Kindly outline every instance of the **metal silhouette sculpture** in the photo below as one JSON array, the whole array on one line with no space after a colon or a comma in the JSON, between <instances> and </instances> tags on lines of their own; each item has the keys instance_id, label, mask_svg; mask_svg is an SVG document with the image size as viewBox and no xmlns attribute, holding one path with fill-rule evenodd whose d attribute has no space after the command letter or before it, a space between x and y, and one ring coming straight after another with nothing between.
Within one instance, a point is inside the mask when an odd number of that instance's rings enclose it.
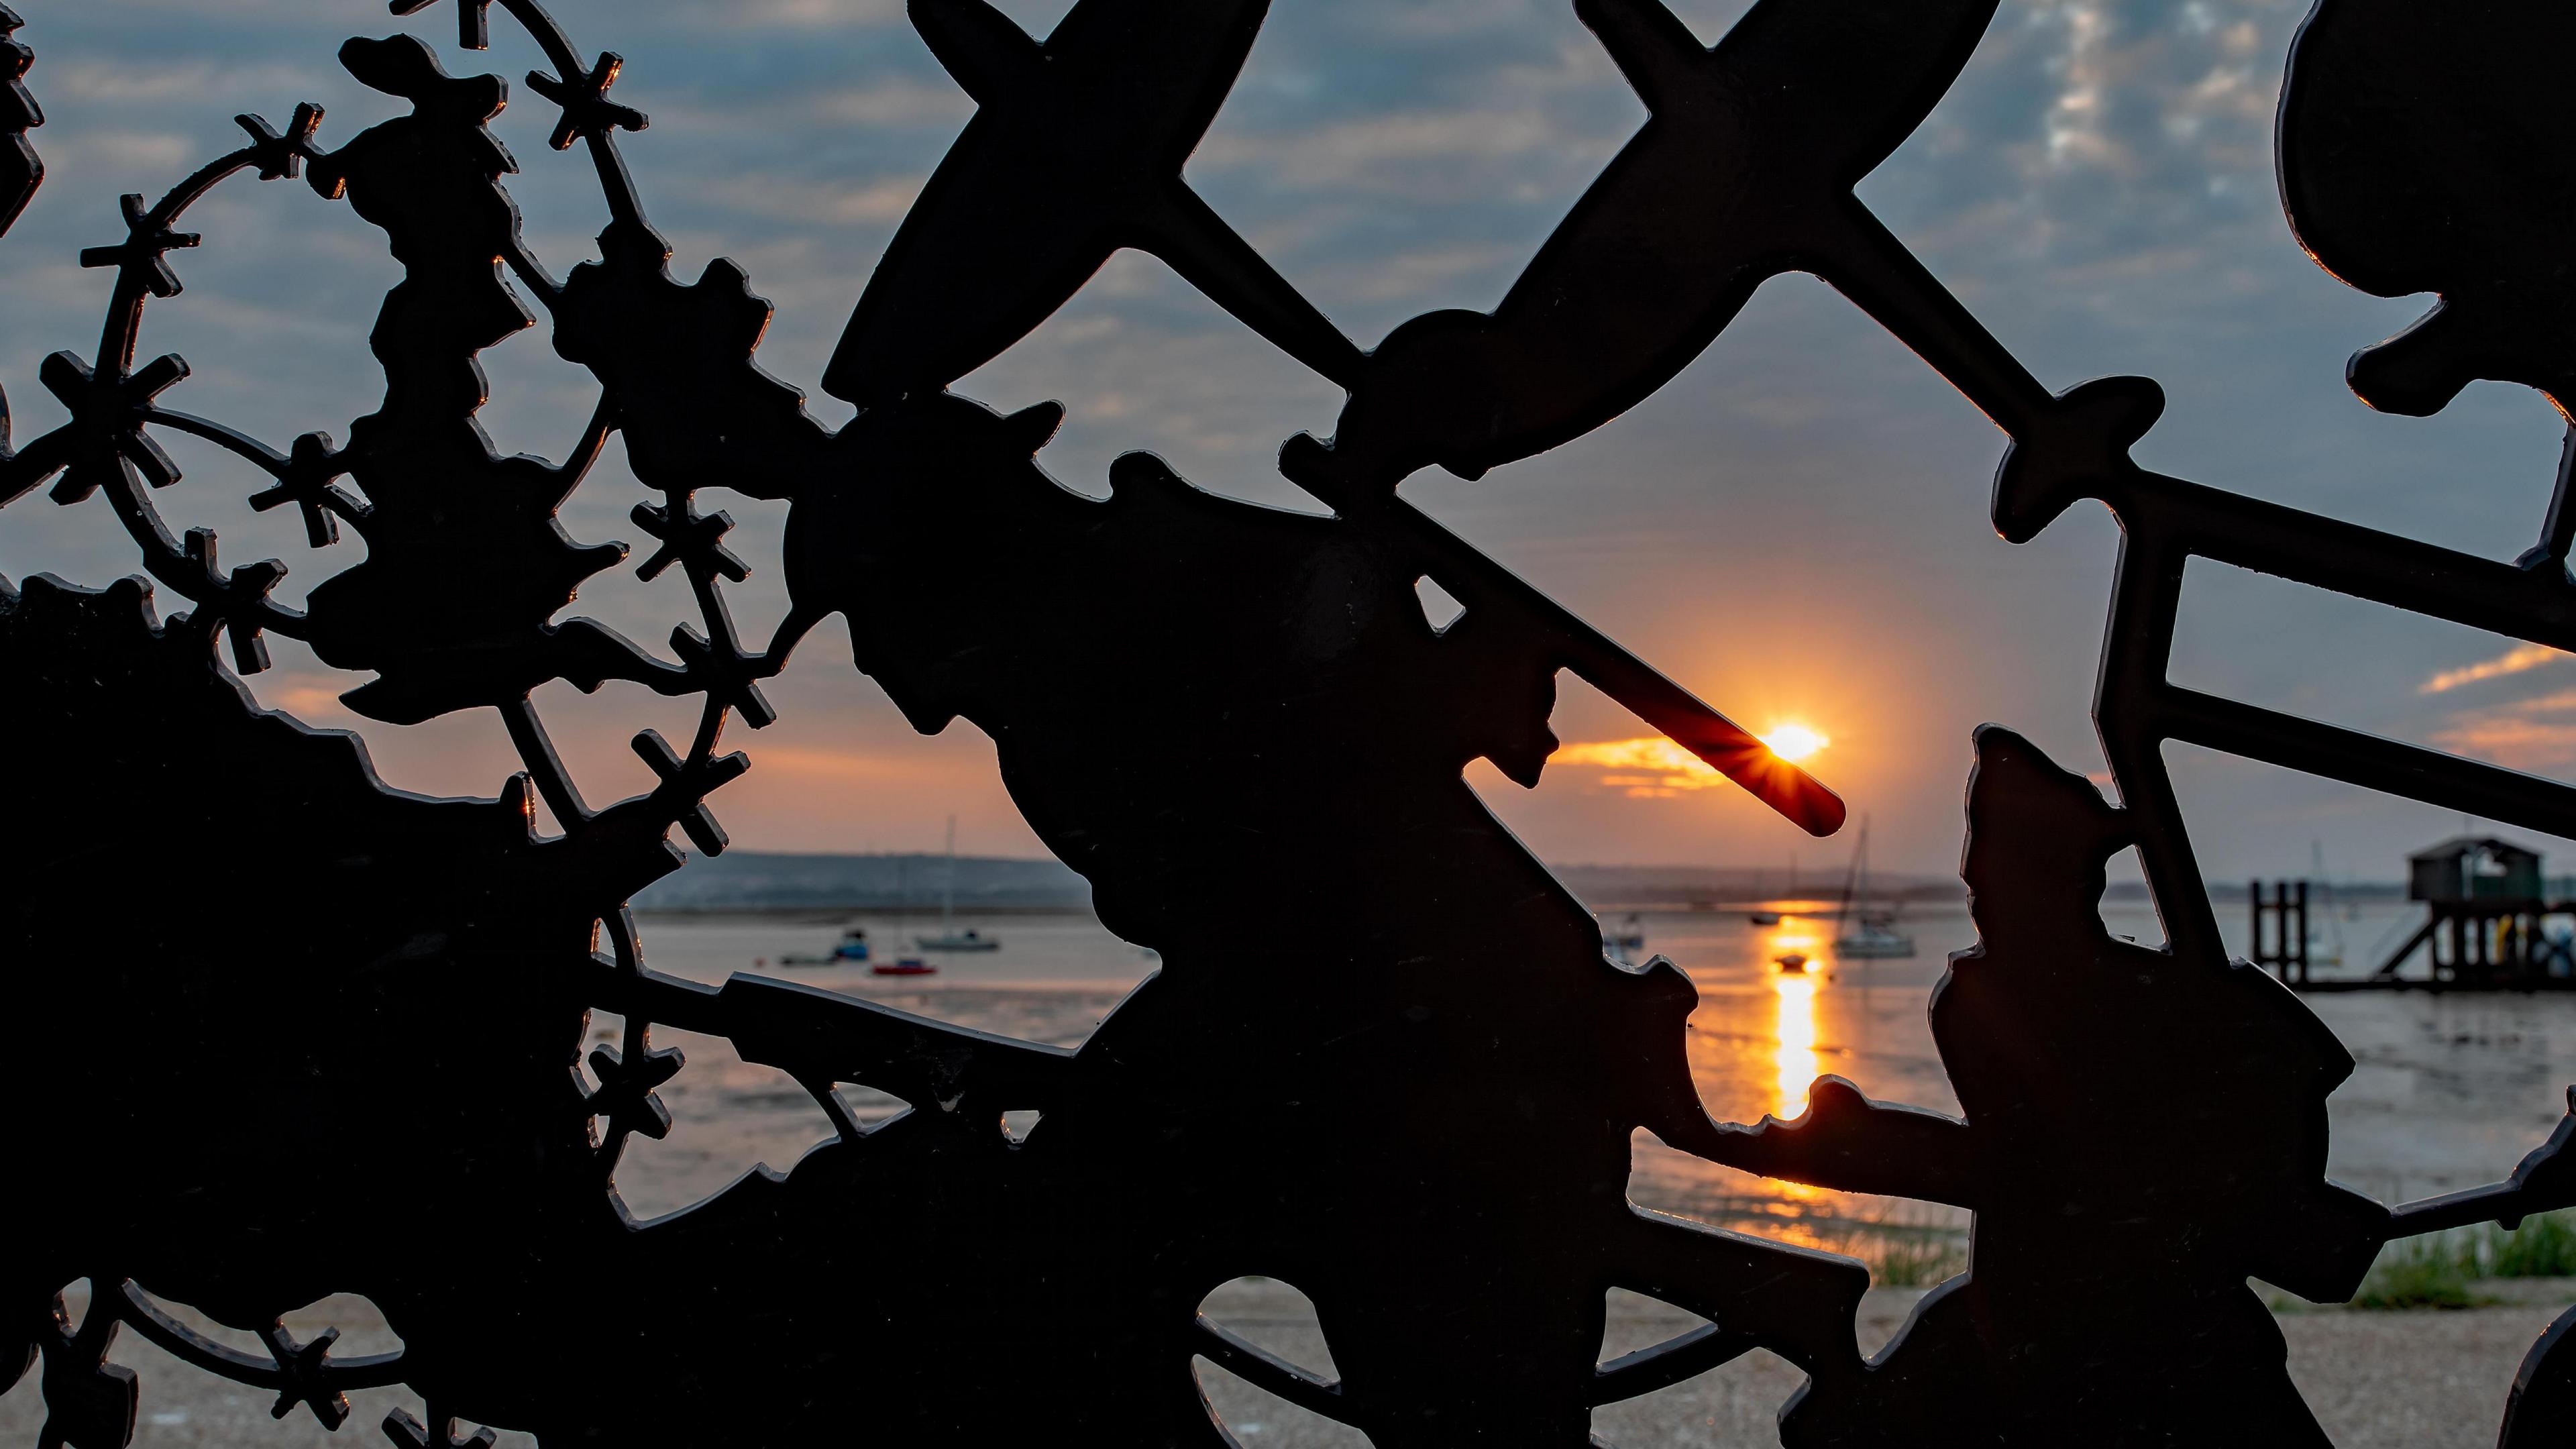
<instances>
[{"instance_id":1,"label":"metal silhouette sculpture","mask_svg":"<svg viewBox=\"0 0 2576 1449\"><path fill-rule=\"evenodd\" d=\"M507 93L404 35L344 46L349 73L409 110L328 148L311 105L124 216L102 346L40 370L71 417L0 460L0 499L107 500L153 583L0 585L0 752L22 820L0 918L13 960L86 960L91 905L112 899L133 950L25 988L50 1029L3 1067L48 1184L0 1281L0 1375L40 1370L48 1446L128 1443L139 1385L108 1359L120 1328L337 1427L349 1388L405 1383L426 1401L383 1425L398 1445L458 1449L478 1422L575 1442L1020 1441L1228 1444L1191 1367L1199 1356L1389 1446L1586 1443L1589 1412L1768 1347L1809 1375L1781 1423L1788 1444L2322 1443L2247 1276L2337 1300L2392 1237L2576 1206L2576 1114L2496 1186L2392 1209L2327 1182L2325 1097L2353 1062L2293 995L2222 951L2157 748L2179 738L2564 834L2576 826L2566 789L2176 689L2162 679L2184 560L2205 556L2572 648L2565 483L2534 558L2498 565L2141 471L2125 455L2162 406L2152 382L2115 378L2051 395L1851 195L1948 88L1993 14L1993 0L1763 0L1712 50L1653 0L1577 0L1654 114L1492 313L1431 313L1361 351L1187 190L1178 174L1261 24L1258 0L1084 0L1041 42L977 0L915 0L916 24L980 107L865 291L825 384L861 411L832 432L754 358L769 312L730 262L679 283L620 158L619 58L585 59L533 0L457 0L463 48L481 49L494 3L544 48L556 149L586 149L610 209L597 256L558 280L522 240L490 119ZM1932 1012L1962 1117L1872 1102L1830 1077L1797 1122L1713 1123L1683 1051L1694 990L1670 964L1611 965L1592 919L1461 782L1472 759L1536 780L1559 668L1580 672L1806 829L1831 832L1842 803L1697 699L1408 507L1396 487L1430 464L1471 477L1595 429L1664 384L1783 270L1823 275L1948 376L2010 434L1994 519L2016 541L2093 496L2127 528L2097 710L2121 807L2004 729L1977 736L1966 864L1982 945L1955 958ZM835 613L865 669L923 731L974 720L1039 836L1091 881L1103 921L1165 963L1078 1051L1022 1043L751 975L708 988L652 972L625 900L724 837L707 800L749 766L723 728L772 720L759 685ZM2375 403L2429 408L2470 375L2558 386L2563 203L2450 159L2569 153L2550 80L2535 68L2494 108L2479 64L2565 22L2538 0L2435 13L2391 0L2321 0L2285 94L2283 189L2303 238L2360 286L2444 292L2443 313L2354 374ZM1151 248L1258 332L1350 393L1331 441L1292 440L1280 466L1334 515L1268 511L1206 495L1141 453L1117 461L1106 501L1062 490L1034 462L1062 409L999 414L946 388L1045 319L1120 245ZM135 361L146 303L175 296L188 208L240 174L294 179L378 228L404 271L370 334L388 386L377 413L279 448L164 404L187 365ZM1960 1205L1977 1215L1973 1263L1866 1363L1853 1342L1860 1264L1639 1211L1624 1193L1637 1128L1715 1161L1809 1183ZM686 1068L654 1025L713 1034L800 1082L835 1127L805 1158L643 1223L614 1187L623 1145L671 1127L655 1090ZM273 631L374 678L346 702L390 725L492 708L526 765L495 800L430 800L385 789L357 740L256 709L242 685ZM178 475L155 430L222 447L268 475L254 508L296 507L315 550L356 532L368 553L285 608L275 561L222 569L211 530L173 531L153 500ZM667 659L563 609L624 547L574 542L555 515L615 431L653 500L631 515L693 599ZM531 691L623 680L701 704L689 742L637 735L654 789L594 808L553 750ZM498 455L481 429L480 352L536 320L602 394L563 462ZM702 488L790 501L787 619L755 650L730 620L723 586L748 576ZM1330 1382L1202 1318L1205 1294L1246 1273L1290 1280L1315 1299L1341 1375ZM2510 1449L2563 1442L2576 1422L2575 1314L2534 1345L2505 1415ZM2162 952L2111 940L2097 915L2104 860L2139 848L2171 940ZM370 1297L404 1346L345 1360L280 1323L330 1290ZM1597 1362L1610 1287L1700 1312L1708 1326L1609 1363ZM2446 187L2496 220L2443 232L2385 198ZM944 589L922 561L971 531L991 564L978 590ZM260 1334L263 1357L194 1334L164 1303ZM837 1086L886 1091L910 1110L864 1126ZM1427 574L1468 606L1435 631L1413 592ZM580 1056L592 1010L623 1017L622 1041ZM902 1255L858 1247L858 1221L901 1227Z\"/></svg>"},{"instance_id":2,"label":"metal silhouette sculpture","mask_svg":"<svg viewBox=\"0 0 2576 1449\"><path fill-rule=\"evenodd\" d=\"M25 23L14 11L0 5L0 70L6 70L5 85L0 85L0 133L6 133L6 146L0 146L0 234L12 227L41 184L44 173L43 163L24 133L43 124L43 112L23 80L34 61L33 50L11 37Z\"/></svg>"}]
</instances>

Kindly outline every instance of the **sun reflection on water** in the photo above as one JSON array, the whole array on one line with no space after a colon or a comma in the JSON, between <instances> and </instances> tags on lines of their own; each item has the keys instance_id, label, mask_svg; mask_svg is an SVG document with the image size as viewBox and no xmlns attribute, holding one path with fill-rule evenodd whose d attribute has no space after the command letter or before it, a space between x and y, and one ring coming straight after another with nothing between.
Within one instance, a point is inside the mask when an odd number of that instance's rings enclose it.
<instances>
[{"instance_id":1,"label":"sun reflection on water","mask_svg":"<svg viewBox=\"0 0 2576 1449\"><path fill-rule=\"evenodd\" d=\"M1775 1063L1778 1103L1773 1112L1784 1120L1805 1112L1809 1090L1819 1073L1815 1008L1817 981L1813 975L1781 971L1772 978L1776 996Z\"/></svg>"}]
</instances>

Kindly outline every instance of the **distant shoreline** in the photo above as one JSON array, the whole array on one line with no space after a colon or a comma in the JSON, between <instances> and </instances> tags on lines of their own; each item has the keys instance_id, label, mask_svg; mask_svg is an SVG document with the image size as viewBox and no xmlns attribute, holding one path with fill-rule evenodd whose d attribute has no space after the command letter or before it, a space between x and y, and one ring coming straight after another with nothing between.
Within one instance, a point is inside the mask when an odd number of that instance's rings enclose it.
<instances>
[{"instance_id":1,"label":"distant shoreline","mask_svg":"<svg viewBox=\"0 0 2576 1449\"><path fill-rule=\"evenodd\" d=\"M790 854L733 851L719 857L697 858L636 897L637 912L656 917L899 915L932 919L952 896L956 913L980 918L1092 913L1090 882L1052 858L976 857L918 854L878 855ZM1820 916L1839 907L1844 883L1839 872L1800 873L1738 867L1584 865L1551 867L1575 897L1605 914L1643 911L1716 913L1787 909ZM1956 876L1891 873L1873 877L1870 896L1880 906L1947 911L1965 909L1967 892ZM2311 885L2311 902L2403 903L2407 888L2400 882L2318 882ZM2219 880L2204 887L2220 910L2244 908L2249 882ZM2105 899L2127 905L2148 899L2143 882L2112 882Z\"/></svg>"},{"instance_id":2,"label":"distant shoreline","mask_svg":"<svg viewBox=\"0 0 2576 1449\"><path fill-rule=\"evenodd\" d=\"M907 907L888 902L862 902L854 904L797 901L772 903L737 902L684 906L635 905L634 914L643 921L736 918L833 921L852 915L908 919L927 929L935 927L941 908L935 900L925 908L919 901ZM1094 913L1088 900L1062 903L971 904L961 899L955 914L980 920L1016 917L1089 916Z\"/></svg>"}]
</instances>

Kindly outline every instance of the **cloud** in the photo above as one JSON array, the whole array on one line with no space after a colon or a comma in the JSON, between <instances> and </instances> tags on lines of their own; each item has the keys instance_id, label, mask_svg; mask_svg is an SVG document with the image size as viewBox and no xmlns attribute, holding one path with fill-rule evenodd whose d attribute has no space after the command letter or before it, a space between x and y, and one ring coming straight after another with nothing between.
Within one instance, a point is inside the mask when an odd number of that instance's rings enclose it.
<instances>
[{"instance_id":1,"label":"cloud","mask_svg":"<svg viewBox=\"0 0 2576 1449\"><path fill-rule=\"evenodd\" d=\"M233 63L207 58L160 61L120 57L113 60L75 56L71 58L51 57L38 77L49 99L60 101L128 103L178 101L198 107L210 97L265 94L288 98L309 95L337 82L337 78L312 68L273 62Z\"/></svg>"},{"instance_id":2,"label":"cloud","mask_svg":"<svg viewBox=\"0 0 2576 1449\"><path fill-rule=\"evenodd\" d=\"M2455 717L2454 722L2435 735L2435 741L2448 750L2518 769L2541 770L2576 763L2576 690L2566 690L2475 714Z\"/></svg>"},{"instance_id":3,"label":"cloud","mask_svg":"<svg viewBox=\"0 0 2576 1449\"><path fill-rule=\"evenodd\" d=\"M904 0L726 0L718 14L702 0L621 0L613 10L558 3L551 7L569 29L577 19L584 22L575 39L586 29L638 25L705 36L713 28L800 31L877 28L904 24Z\"/></svg>"},{"instance_id":4,"label":"cloud","mask_svg":"<svg viewBox=\"0 0 2576 1449\"><path fill-rule=\"evenodd\" d=\"M1595 768L1608 771L1597 781L1602 787L1623 790L1629 798L1677 798L1680 794L1726 785L1726 778L1668 738L1654 736L1616 740L1564 744L1550 756L1549 763L1574 768Z\"/></svg>"},{"instance_id":5,"label":"cloud","mask_svg":"<svg viewBox=\"0 0 2576 1449\"><path fill-rule=\"evenodd\" d=\"M1398 111L1349 120L1315 130L1256 135L1214 133L1193 157L1193 170L1256 170L1274 187L1296 190L1362 190L1371 192L1460 194L1488 186L1494 179L1488 168L1462 165L1542 158L1552 169L1575 159L1591 166L1610 156L1625 137L1570 134L1552 114L1540 109L1466 109Z\"/></svg>"},{"instance_id":6,"label":"cloud","mask_svg":"<svg viewBox=\"0 0 2576 1449\"><path fill-rule=\"evenodd\" d=\"M2468 684L2521 673L2546 666L2569 656L2564 652L2547 646L2526 643L2496 658L2438 672L2418 688L2421 694L2443 693Z\"/></svg>"},{"instance_id":7,"label":"cloud","mask_svg":"<svg viewBox=\"0 0 2576 1449\"><path fill-rule=\"evenodd\" d=\"M2443 421L2369 417L2341 385L2342 358L2421 308L2358 297L2316 272L2286 234L2270 177L2271 112L2289 37L2311 0L2012 0L1951 96L1863 189L1871 204L2051 387L2109 371L2163 375L2175 403L2141 455L2157 467L2507 557L2527 536L2536 470L2556 461L2563 422L2529 396L2477 388ZM1864 728L1938 762L1874 792L1881 850L1926 862L1956 846L1958 740L1985 718L2080 742L2110 546L2107 523L2074 519L2023 551L1996 545L1982 511L1997 444L1987 424L1841 300L1796 279L1773 286L1672 390L1588 440L1472 487L1434 476L1411 486L1551 591L1684 657L1794 627L1879 691ZM1435 306L1488 306L1644 115L1641 104L1563 0L1318 0L1277 6L1191 174L1210 201L1358 339ZM624 94L656 119L626 150L687 277L714 254L738 256L780 311L762 357L788 378L819 373L877 254L971 104L904 24L902 0L553 0L578 42L629 56ZM93 0L36 7L37 83L55 122L36 137L56 176L0 253L0 366L26 429L60 411L31 376L45 350L92 334L104 276L70 260L113 235L116 192L160 188L234 136L228 116L308 98L331 105L333 139L397 107L339 74L329 58L343 36L402 27L437 44L452 65L523 74L534 53L505 25L489 58L456 53L453 0L396 23L377 0ZM1273 470L1280 438L1330 428L1342 394L1262 343L1155 262L1130 255L962 390L1008 405L1064 397L1076 411L1044 465L1095 495L1118 453L1151 447L1205 487L1311 509ZM379 383L364 337L394 269L375 230L294 192L239 186L190 219L209 245L177 258L190 292L152 311L147 347L184 350L200 367L187 405L276 440L367 410ZM1771 847L1708 828L1704 809L1630 806L1715 788L1707 766L1568 689L1562 835L1532 832L1554 858L1752 858ZM2264 675L2287 691L2351 686L2353 658L2377 660L2371 686L2399 703L2429 694L2447 746L2526 764L2576 760L2576 703L2465 710L2449 691L2508 671L2407 642L2383 657L2348 632L2321 632ZM891 825L843 800L908 778L891 753L794 752L761 738L752 754L817 823L791 832L817 846L855 828L937 832L940 809ZM587 253L598 210L579 159L541 155L550 107L521 94L503 123L529 173L511 183L556 269ZM121 529L96 509L39 511L34 498L0 519L0 570L102 582L135 567ZM587 417L588 391L495 356L494 426L512 440L570 437ZM2214 871L2307 859L2307 830L2266 844L2253 825L2274 804L2234 787L2199 827ZM601 537L633 490L604 477L575 499L575 532ZM1748 0L1673 0L1706 41ZM775 526L743 544L775 606ZM1034 31L1068 0L1003 0ZM221 500L227 548L251 539L237 496ZM604 588L584 602L626 628L668 621L624 614ZM2430 739L2426 721L2378 715L2350 723ZM2252 629L2214 645L2222 664L2260 654ZM290 705L337 717L319 678ZM834 702L814 725L844 731L859 708ZM1896 578L1904 603L1868 611ZM517 345L548 361L541 329Z\"/></svg>"},{"instance_id":8,"label":"cloud","mask_svg":"<svg viewBox=\"0 0 2576 1449\"><path fill-rule=\"evenodd\" d=\"M852 26L868 27L895 24L902 20L901 0L737 0L728 10L728 21L794 29L834 28ZM687 9L695 23L704 24L705 13L702 7L691 5Z\"/></svg>"},{"instance_id":9,"label":"cloud","mask_svg":"<svg viewBox=\"0 0 2576 1449\"><path fill-rule=\"evenodd\" d=\"M179 132L95 131L72 133L56 126L38 134L50 172L59 171L72 176L86 171L125 175L179 172L203 156L203 143Z\"/></svg>"},{"instance_id":10,"label":"cloud","mask_svg":"<svg viewBox=\"0 0 2576 1449\"><path fill-rule=\"evenodd\" d=\"M833 224L888 224L901 220L918 197L926 177L907 176L831 185L808 179L764 173L743 173L713 181L710 193L739 212L800 221Z\"/></svg>"},{"instance_id":11,"label":"cloud","mask_svg":"<svg viewBox=\"0 0 2576 1449\"><path fill-rule=\"evenodd\" d=\"M307 675L286 675L260 691L270 707L308 723L326 723L336 727L356 724L356 717L340 702L340 693L362 676L354 676L342 681L326 680Z\"/></svg>"},{"instance_id":12,"label":"cloud","mask_svg":"<svg viewBox=\"0 0 2576 1449\"><path fill-rule=\"evenodd\" d=\"M832 89L814 96L810 109L816 118L834 123L873 126L906 126L936 123L961 123L976 109L973 101L953 82L894 77L863 86Z\"/></svg>"},{"instance_id":13,"label":"cloud","mask_svg":"<svg viewBox=\"0 0 2576 1449\"><path fill-rule=\"evenodd\" d=\"M923 772L919 758L904 756L882 756L851 752L756 743L750 750L756 769L771 777L790 776L800 780L823 782L916 782Z\"/></svg>"},{"instance_id":14,"label":"cloud","mask_svg":"<svg viewBox=\"0 0 2576 1449\"><path fill-rule=\"evenodd\" d=\"M1432 288L1467 279L1493 278L1498 297L1524 259L1520 249L1473 242L1402 254L1334 269L1332 278L1340 295L1364 301L1377 302L1419 297Z\"/></svg>"}]
</instances>

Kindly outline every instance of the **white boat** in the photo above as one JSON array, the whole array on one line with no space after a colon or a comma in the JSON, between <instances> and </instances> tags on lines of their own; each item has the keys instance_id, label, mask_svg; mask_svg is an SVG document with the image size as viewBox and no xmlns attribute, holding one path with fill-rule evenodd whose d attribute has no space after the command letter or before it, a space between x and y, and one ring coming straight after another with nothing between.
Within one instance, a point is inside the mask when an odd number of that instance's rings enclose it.
<instances>
[{"instance_id":1,"label":"white boat","mask_svg":"<svg viewBox=\"0 0 2576 1449\"><path fill-rule=\"evenodd\" d=\"M1596 927L1599 931L1603 946L1604 956L1610 963L1620 968L1633 970L1638 965L1633 954L1629 935L1601 926L1599 913L1595 912ZM1642 934L1634 937L1638 944L1642 945Z\"/></svg>"},{"instance_id":2,"label":"white boat","mask_svg":"<svg viewBox=\"0 0 2576 1449\"><path fill-rule=\"evenodd\" d=\"M954 924L954 893L956 866L955 843L955 820L953 816L948 819L946 841L947 875L943 896L941 932L935 936L919 936L914 939L921 950L947 952L986 952L999 950L1002 946L998 939L985 936L975 929L957 930Z\"/></svg>"},{"instance_id":3,"label":"white boat","mask_svg":"<svg viewBox=\"0 0 2576 1449\"><path fill-rule=\"evenodd\" d=\"M1605 931L1605 939L1624 950L1633 952L1642 949L1645 944L1645 937L1639 913L1631 912L1625 918L1624 922L1615 932Z\"/></svg>"},{"instance_id":4,"label":"white boat","mask_svg":"<svg viewBox=\"0 0 2576 1449\"><path fill-rule=\"evenodd\" d=\"M1914 939L1893 929L1896 917L1892 911L1872 911L1869 902L1868 854L1869 824L1865 816L1856 844L1851 871L1847 876L1841 914L1843 927L1834 944L1837 955L1855 959L1909 959L1917 953Z\"/></svg>"},{"instance_id":5,"label":"white boat","mask_svg":"<svg viewBox=\"0 0 2576 1449\"><path fill-rule=\"evenodd\" d=\"M1838 955L1855 959L1910 959L1916 955L1916 945L1912 937L1891 930L1880 924L1861 922L1856 928L1837 938L1835 946Z\"/></svg>"}]
</instances>

